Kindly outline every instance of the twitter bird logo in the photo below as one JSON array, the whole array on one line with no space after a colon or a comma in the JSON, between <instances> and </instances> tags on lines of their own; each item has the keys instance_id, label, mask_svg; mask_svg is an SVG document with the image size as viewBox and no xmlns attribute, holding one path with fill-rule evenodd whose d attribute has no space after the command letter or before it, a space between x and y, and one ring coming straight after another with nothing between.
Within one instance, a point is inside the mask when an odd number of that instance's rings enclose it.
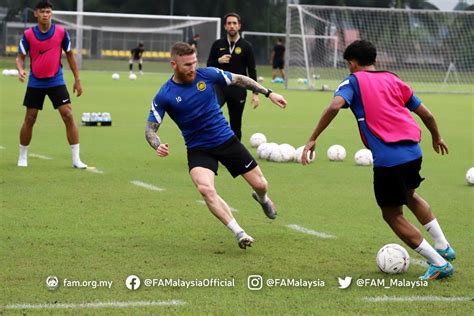
<instances>
[{"instance_id":1,"label":"twitter bird logo","mask_svg":"<svg viewBox=\"0 0 474 316\"><path fill-rule=\"evenodd\" d=\"M348 288L351 284L352 281L352 277L348 276L347 276L343 279L338 277L339 287L340 289L344 289Z\"/></svg>"}]
</instances>

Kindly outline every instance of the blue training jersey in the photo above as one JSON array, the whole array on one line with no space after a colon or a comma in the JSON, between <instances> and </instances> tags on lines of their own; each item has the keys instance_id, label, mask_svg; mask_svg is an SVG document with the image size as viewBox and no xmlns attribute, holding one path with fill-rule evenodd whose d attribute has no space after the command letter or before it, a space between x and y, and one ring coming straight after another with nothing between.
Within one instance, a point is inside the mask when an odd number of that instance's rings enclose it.
<instances>
[{"instance_id":1,"label":"blue training jersey","mask_svg":"<svg viewBox=\"0 0 474 316\"><path fill-rule=\"evenodd\" d=\"M361 93L356 76L350 75L343 80L335 91L334 96L338 96L343 97L346 103L342 108L350 108L357 119L361 136L365 138L369 148L372 152L374 160L374 167L390 167L406 163L422 157L422 152L419 144L411 141L404 141L393 143L386 143L372 133L369 129L365 120L358 120L365 117L364 109L362 103ZM410 111L415 111L422 102L414 93L405 105Z\"/></svg>"},{"instance_id":2,"label":"blue training jersey","mask_svg":"<svg viewBox=\"0 0 474 316\"><path fill-rule=\"evenodd\" d=\"M232 78L232 74L228 72L213 67L199 68L196 71L196 79L190 84L179 84L170 79L163 85L153 100L147 121L161 123L166 112L179 127L183 136L188 149L197 148L204 148L208 149L216 147L222 144L231 138L234 134L226 120L218 103L214 89L214 84L226 85L230 85Z\"/></svg>"},{"instance_id":3,"label":"blue training jersey","mask_svg":"<svg viewBox=\"0 0 474 316\"><path fill-rule=\"evenodd\" d=\"M36 78L31 70L29 74L28 87L35 88L47 88L65 85L65 82L63 76L63 70L61 65L57 73L51 78L46 78L42 79ZM36 37L39 41L43 41L48 39L52 37L55 31L55 24L53 23L47 33L42 33L37 25L33 27L33 31ZM24 34L19 42L18 49L18 53L27 56L30 49L30 44ZM61 44L62 48L65 52L71 51L71 43L70 36L66 30Z\"/></svg>"}]
</instances>

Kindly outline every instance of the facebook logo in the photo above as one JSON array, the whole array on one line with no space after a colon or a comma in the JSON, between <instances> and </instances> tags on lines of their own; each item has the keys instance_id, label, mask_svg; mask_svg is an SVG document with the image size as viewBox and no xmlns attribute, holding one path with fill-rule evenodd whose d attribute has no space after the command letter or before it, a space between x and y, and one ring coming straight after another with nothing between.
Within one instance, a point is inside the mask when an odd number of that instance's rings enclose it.
<instances>
[{"instance_id":1,"label":"facebook logo","mask_svg":"<svg viewBox=\"0 0 474 316\"><path fill-rule=\"evenodd\" d=\"M130 275L126 278L125 283L126 287L131 290L135 290L139 289L140 285L141 285L141 281L139 277L135 275Z\"/></svg>"}]
</instances>

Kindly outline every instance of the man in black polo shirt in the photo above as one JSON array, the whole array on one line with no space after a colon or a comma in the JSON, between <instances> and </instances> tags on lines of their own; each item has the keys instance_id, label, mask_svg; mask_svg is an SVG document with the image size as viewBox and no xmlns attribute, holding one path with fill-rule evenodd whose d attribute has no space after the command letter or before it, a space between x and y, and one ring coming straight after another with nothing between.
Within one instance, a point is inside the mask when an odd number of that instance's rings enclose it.
<instances>
[{"instance_id":1,"label":"man in black polo shirt","mask_svg":"<svg viewBox=\"0 0 474 316\"><path fill-rule=\"evenodd\" d=\"M247 76L254 80L257 80L255 60L252 46L244 39L240 37L239 31L241 27L241 21L240 16L236 13L228 13L224 18L224 27L227 33L226 37L215 41L210 51L207 66L215 67L230 72ZM216 85L215 87L218 103L222 107L226 102L228 107L230 126L240 141L242 135L241 129L243 112L245 104L247 93L246 89L236 86L229 86L223 87ZM258 94L253 93L252 103L255 109L259 104Z\"/></svg>"}]
</instances>

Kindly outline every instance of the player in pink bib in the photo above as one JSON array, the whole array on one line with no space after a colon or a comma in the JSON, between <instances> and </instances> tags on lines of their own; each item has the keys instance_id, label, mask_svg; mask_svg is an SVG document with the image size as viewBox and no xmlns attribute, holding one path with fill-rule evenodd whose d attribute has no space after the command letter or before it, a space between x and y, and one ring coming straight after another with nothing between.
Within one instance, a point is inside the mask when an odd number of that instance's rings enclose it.
<instances>
[{"instance_id":1,"label":"player in pink bib","mask_svg":"<svg viewBox=\"0 0 474 316\"><path fill-rule=\"evenodd\" d=\"M307 155L315 150L316 140L336 116L341 108L350 108L356 118L363 142L372 152L374 159L374 190L377 203L381 209L384 219L399 238L426 259L430 263L428 271L419 279L426 280L438 279L451 276L455 270L450 262L455 259L455 251L450 246L442 230L429 205L415 190L424 179L420 176L422 153L419 144L421 137L421 129L411 115L411 111L418 115L431 133L433 149L438 153L447 154L448 148L441 136L434 118L428 109L414 93L411 88L394 74L386 71L375 71L376 49L369 41L361 40L354 42L347 47L344 53L351 74L341 82L330 105L326 108L306 145L302 155L302 165L308 164ZM434 248L425 240L420 232L403 214L403 205L407 206L432 237L435 244Z\"/></svg>"},{"instance_id":2,"label":"player in pink bib","mask_svg":"<svg viewBox=\"0 0 474 316\"><path fill-rule=\"evenodd\" d=\"M42 110L46 94L60 114L66 127L67 138L72 150L72 164L74 168L84 169L88 167L80 160L79 149L79 135L76 123L73 118L70 97L65 84L61 62L62 49L66 52L67 61L74 76L73 92L80 96L82 92L78 68L71 47L71 42L68 34L63 27L52 23L52 5L47 1L40 1L35 8L34 14L38 21L37 25L26 30L19 44L16 65L19 72L19 80L23 83L26 79L26 73L24 66L26 55L30 55L30 71L27 89L23 103L26 108L26 114L20 132L20 150L18 162L18 166L27 168L28 147L31 141L33 128L40 110Z\"/></svg>"}]
</instances>

